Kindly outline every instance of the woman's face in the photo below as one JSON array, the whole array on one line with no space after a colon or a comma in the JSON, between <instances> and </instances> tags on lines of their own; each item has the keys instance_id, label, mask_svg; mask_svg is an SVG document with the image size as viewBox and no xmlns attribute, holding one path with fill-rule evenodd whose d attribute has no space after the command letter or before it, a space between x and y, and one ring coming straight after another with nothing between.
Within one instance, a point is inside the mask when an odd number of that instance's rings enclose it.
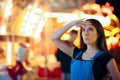
<instances>
[{"instance_id":1,"label":"woman's face","mask_svg":"<svg viewBox=\"0 0 120 80\"><path fill-rule=\"evenodd\" d=\"M98 36L97 32L95 28L92 24L87 24L89 25L84 25L82 28L82 35L84 43L87 44L92 45L97 43L97 40Z\"/></svg>"}]
</instances>

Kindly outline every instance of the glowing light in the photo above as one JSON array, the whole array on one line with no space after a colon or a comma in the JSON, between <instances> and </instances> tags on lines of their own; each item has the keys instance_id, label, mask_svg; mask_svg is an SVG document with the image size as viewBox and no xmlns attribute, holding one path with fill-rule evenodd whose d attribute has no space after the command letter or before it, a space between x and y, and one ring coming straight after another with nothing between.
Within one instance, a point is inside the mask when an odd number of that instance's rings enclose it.
<instances>
[{"instance_id":1,"label":"glowing light","mask_svg":"<svg viewBox=\"0 0 120 80\"><path fill-rule=\"evenodd\" d=\"M40 33L42 29L41 30L41 25L43 27L45 23L46 18L45 17L44 15L47 15L45 14L44 13L43 10L38 8L34 6L32 7L33 6L29 6L28 8L28 12L27 10L25 17L24 16L24 20L22 24L21 30L20 30L23 35L29 36L33 36L34 38L38 38ZM26 27L27 26L29 27Z\"/></svg>"},{"instance_id":2,"label":"glowing light","mask_svg":"<svg viewBox=\"0 0 120 80\"><path fill-rule=\"evenodd\" d=\"M105 17L97 15L93 15L81 13L80 14L81 17L79 18L83 19L83 18L87 19L91 18L99 20L103 26L103 27L108 26L109 26L111 21L109 20L111 20L110 17Z\"/></svg>"},{"instance_id":3,"label":"glowing light","mask_svg":"<svg viewBox=\"0 0 120 80\"><path fill-rule=\"evenodd\" d=\"M120 32L120 29L117 27L113 29L111 33L111 36L113 36L118 33Z\"/></svg>"},{"instance_id":4,"label":"glowing light","mask_svg":"<svg viewBox=\"0 0 120 80\"><path fill-rule=\"evenodd\" d=\"M46 12L45 11L44 16L48 18L50 15L50 13L49 12Z\"/></svg>"},{"instance_id":5,"label":"glowing light","mask_svg":"<svg viewBox=\"0 0 120 80\"><path fill-rule=\"evenodd\" d=\"M43 28L45 24L45 22L41 20L38 25L39 27L38 26L34 33L33 37L36 39L38 39L40 36L40 32L44 31L43 30Z\"/></svg>"},{"instance_id":6,"label":"glowing light","mask_svg":"<svg viewBox=\"0 0 120 80\"><path fill-rule=\"evenodd\" d=\"M65 34L60 38L63 40L69 40L70 39L70 35L69 34Z\"/></svg>"},{"instance_id":7,"label":"glowing light","mask_svg":"<svg viewBox=\"0 0 120 80\"><path fill-rule=\"evenodd\" d=\"M110 49L111 45L114 45L118 43L119 42L119 38L117 37L109 37L107 40L108 49Z\"/></svg>"},{"instance_id":8,"label":"glowing light","mask_svg":"<svg viewBox=\"0 0 120 80\"><path fill-rule=\"evenodd\" d=\"M10 15L11 15L11 10L13 6L12 4L12 0L8 0L6 6L4 14L5 19L6 18Z\"/></svg>"},{"instance_id":9,"label":"glowing light","mask_svg":"<svg viewBox=\"0 0 120 80\"><path fill-rule=\"evenodd\" d=\"M104 30L105 34L105 36L110 36L111 34L111 32L107 30Z\"/></svg>"},{"instance_id":10,"label":"glowing light","mask_svg":"<svg viewBox=\"0 0 120 80\"><path fill-rule=\"evenodd\" d=\"M0 34L6 34L6 27L4 23L0 28Z\"/></svg>"},{"instance_id":11,"label":"glowing light","mask_svg":"<svg viewBox=\"0 0 120 80\"><path fill-rule=\"evenodd\" d=\"M7 53L7 64L10 65L12 64L12 50L11 46L12 46L11 42L8 42L7 45L7 50L8 48Z\"/></svg>"},{"instance_id":12,"label":"glowing light","mask_svg":"<svg viewBox=\"0 0 120 80\"><path fill-rule=\"evenodd\" d=\"M57 18L57 22L59 23L64 22L68 22L74 20L79 19L77 14L73 13L75 14L71 13L52 13L51 12L50 17L54 17Z\"/></svg>"}]
</instances>

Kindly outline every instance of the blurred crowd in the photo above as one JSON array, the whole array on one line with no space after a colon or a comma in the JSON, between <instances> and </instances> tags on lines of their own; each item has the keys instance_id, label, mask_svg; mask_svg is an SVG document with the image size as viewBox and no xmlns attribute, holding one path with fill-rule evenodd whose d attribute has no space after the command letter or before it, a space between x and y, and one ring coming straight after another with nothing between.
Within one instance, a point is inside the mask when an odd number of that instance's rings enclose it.
<instances>
[{"instance_id":1,"label":"blurred crowd","mask_svg":"<svg viewBox=\"0 0 120 80\"><path fill-rule=\"evenodd\" d=\"M45 57L44 55L40 55L35 57L30 57L30 55L29 51L25 45L21 44L20 45L20 49L19 47L18 53L17 55L13 55L14 61L13 60L12 65L8 65L6 60L6 56L5 52L7 52L2 48L0 48L0 80L61 80L61 74L62 72L60 68L60 62L58 62L54 54L51 54Z\"/></svg>"}]
</instances>

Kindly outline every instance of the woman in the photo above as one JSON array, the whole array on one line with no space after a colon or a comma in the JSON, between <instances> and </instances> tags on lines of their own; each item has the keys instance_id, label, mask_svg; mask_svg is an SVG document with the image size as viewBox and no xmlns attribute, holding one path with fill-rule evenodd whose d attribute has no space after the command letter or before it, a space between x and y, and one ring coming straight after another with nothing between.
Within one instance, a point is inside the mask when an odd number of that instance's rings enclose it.
<instances>
[{"instance_id":1,"label":"woman","mask_svg":"<svg viewBox=\"0 0 120 80\"><path fill-rule=\"evenodd\" d=\"M102 26L99 21L98 21L94 19L89 19L85 20L83 19L81 20L76 20L71 22L67 24L63 27L56 31L51 37L52 40L57 47L68 55L72 57L73 59L74 60L77 55L78 55L80 51L82 51L81 55L78 56L77 60L82 61L87 61L91 60L94 56L98 54L99 50L100 51L104 52L104 54L102 54L96 58L92 68L93 68L93 72L94 78L96 80L102 80L105 76L107 73L108 72L109 72L113 80L120 80L120 74L118 68L114 59L109 53L108 55L108 52L105 39L104 31ZM63 34L71 28L74 26L79 26L80 28L80 44L81 48L79 49L71 45L69 45L64 42L60 39ZM78 77L80 79L76 79L79 80L81 80L79 77L81 73L79 73L81 70L81 72L84 71L79 68L76 68L79 66L77 66L73 68L72 66L74 66L73 62L72 64L71 62L71 76L71 80L75 80L76 78L74 77ZM75 71L80 71L77 73L76 74L72 73L73 72L74 72Z\"/></svg>"}]
</instances>

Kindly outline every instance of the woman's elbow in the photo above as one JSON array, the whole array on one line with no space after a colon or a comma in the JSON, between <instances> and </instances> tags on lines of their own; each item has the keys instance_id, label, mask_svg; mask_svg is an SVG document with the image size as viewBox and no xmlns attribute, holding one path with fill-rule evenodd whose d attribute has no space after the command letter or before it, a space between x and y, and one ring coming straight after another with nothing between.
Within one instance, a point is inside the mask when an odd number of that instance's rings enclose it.
<instances>
[{"instance_id":1,"label":"woman's elbow","mask_svg":"<svg viewBox=\"0 0 120 80\"><path fill-rule=\"evenodd\" d=\"M51 36L51 38L52 42L58 41L56 40L58 39L53 36Z\"/></svg>"},{"instance_id":2,"label":"woman's elbow","mask_svg":"<svg viewBox=\"0 0 120 80\"><path fill-rule=\"evenodd\" d=\"M54 40L54 36L52 34L50 38L52 41Z\"/></svg>"},{"instance_id":3,"label":"woman's elbow","mask_svg":"<svg viewBox=\"0 0 120 80\"><path fill-rule=\"evenodd\" d=\"M120 75L118 76L114 77L116 76L112 77L112 80L120 80Z\"/></svg>"},{"instance_id":4,"label":"woman's elbow","mask_svg":"<svg viewBox=\"0 0 120 80\"><path fill-rule=\"evenodd\" d=\"M112 75L112 80L120 80L120 72L115 73L117 74Z\"/></svg>"},{"instance_id":5,"label":"woman's elbow","mask_svg":"<svg viewBox=\"0 0 120 80\"><path fill-rule=\"evenodd\" d=\"M57 41L61 39L57 36L53 35L50 36L52 37L50 37L52 41Z\"/></svg>"}]
</instances>

